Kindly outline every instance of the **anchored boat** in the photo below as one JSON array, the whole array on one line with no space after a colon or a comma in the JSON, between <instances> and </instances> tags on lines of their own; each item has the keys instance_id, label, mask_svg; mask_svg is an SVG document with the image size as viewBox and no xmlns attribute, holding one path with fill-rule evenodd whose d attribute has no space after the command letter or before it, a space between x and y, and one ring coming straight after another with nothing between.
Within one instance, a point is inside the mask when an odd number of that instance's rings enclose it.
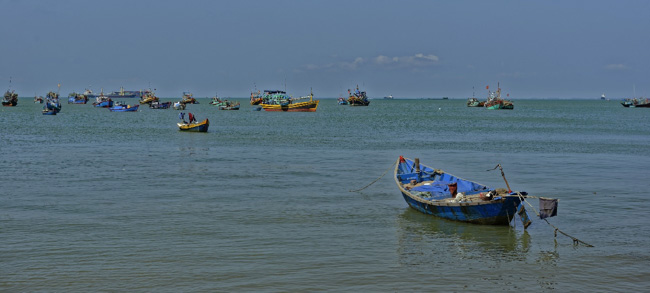
<instances>
[{"instance_id":1,"label":"anchored boat","mask_svg":"<svg viewBox=\"0 0 650 293\"><path fill-rule=\"evenodd\" d=\"M275 90L274 91L266 90L264 93L262 102L260 104L265 111L301 112L316 112L320 100L313 100L313 93L306 97L292 98L287 95L285 91Z\"/></svg>"},{"instance_id":2,"label":"anchored boat","mask_svg":"<svg viewBox=\"0 0 650 293\"><path fill-rule=\"evenodd\" d=\"M358 85L357 85L356 89L354 92L349 89L348 88L349 99L348 97L348 102L350 106L368 106L370 102L368 99L365 91L360 91Z\"/></svg>"},{"instance_id":3,"label":"anchored boat","mask_svg":"<svg viewBox=\"0 0 650 293\"><path fill-rule=\"evenodd\" d=\"M437 169L418 164L420 159L411 160L400 156L394 172L395 181L407 204L411 207L423 213L446 219L479 224L498 225L508 225L515 215L525 192L515 193L505 189L494 189L479 183L464 179Z\"/></svg>"}]
</instances>

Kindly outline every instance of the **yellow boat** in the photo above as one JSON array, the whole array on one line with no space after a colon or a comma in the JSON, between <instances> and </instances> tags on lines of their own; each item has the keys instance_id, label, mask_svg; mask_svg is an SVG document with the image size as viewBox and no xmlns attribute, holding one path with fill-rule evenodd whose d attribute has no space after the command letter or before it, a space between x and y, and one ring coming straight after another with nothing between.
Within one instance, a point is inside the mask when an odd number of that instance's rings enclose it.
<instances>
[{"instance_id":1,"label":"yellow boat","mask_svg":"<svg viewBox=\"0 0 650 293\"><path fill-rule=\"evenodd\" d=\"M159 101L159 98L155 96L155 94L148 92L141 97L140 104L150 104L153 102Z\"/></svg>"},{"instance_id":2,"label":"yellow boat","mask_svg":"<svg viewBox=\"0 0 650 293\"><path fill-rule=\"evenodd\" d=\"M210 120L206 119L200 122L188 123L177 123L178 126L181 131L196 132L207 132L209 125L209 121Z\"/></svg>"},{"instance_id":3,"label":"yellow boat","mask_svg":"<svg viewBox=\"0 0 650 293\"><path fill-rule=\"evenodd\" d=\"M289 98L284 91L275 91L280 94L284 98L266 99L260 104L265 111L273 111L296 112L315 112L317 109L320 100L313 100L313 95L311 92L309 96L296 99ZM300 100L306 99L310 100L302 102Z\"/></svg>"}]
</instances>

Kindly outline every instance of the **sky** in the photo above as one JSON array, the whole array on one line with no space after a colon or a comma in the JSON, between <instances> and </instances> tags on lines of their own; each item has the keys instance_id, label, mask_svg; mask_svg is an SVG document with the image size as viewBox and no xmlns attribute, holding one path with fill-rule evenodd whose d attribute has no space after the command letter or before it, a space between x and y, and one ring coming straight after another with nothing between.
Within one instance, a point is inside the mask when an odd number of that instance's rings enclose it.
<instances>
[{"instance_id":1,"label":"sky","mask_svg":"<svg viewBox=\"0 0 650 293\"><path fill-rule=\"evenodd\" d=\"M0 86L14 90L21 96L44 95L61 84L61 93L80 92L89 87L94 91L136 90L153 88L160 97L180 97L183 91L193 92L196 97L248 97L254 89L281 89L294 96L305 96L312 90L315 97L339 97L358 85L371 99L391 95L397 98L486 97L488 84L493 91L499 85L511 99L545 99L560 98L599 99L602 93L613 99L650 95L650 1L554 1L454 1L296 0L184 1L114 0L109 1L59 0L0 0L1 19L0 32Z\"/></svg>"}]
</instances>

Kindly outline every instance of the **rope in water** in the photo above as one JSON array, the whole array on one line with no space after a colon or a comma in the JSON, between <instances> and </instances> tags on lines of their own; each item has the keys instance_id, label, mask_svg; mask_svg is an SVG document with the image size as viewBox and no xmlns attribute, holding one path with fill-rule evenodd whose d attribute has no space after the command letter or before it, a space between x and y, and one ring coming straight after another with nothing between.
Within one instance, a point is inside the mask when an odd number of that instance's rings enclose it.
<instances>
[{"instance_id":1,"label":"rope in water","mask_svg":"<svg viewBox=\"0 0 650 293\"><path fill-rule=\"evenodd\" d=\"M575 246L576 245L580 243L588 247L594 247L594 246L583 241L566 233L562 231L558 228L550 223L546 218L542 219L549 225L554 228L554 234L556 238L557 236L557 232L559 232L564 235L572 239ZM527 201L526 198L521 195L521 193L517 192L517 195L525 202L529 205L538 217L539 219L540 215L533 205Z\"/></svg>"},{"instance_id":2,"label":"rope in water","mask_svg":"<svg viewBox=\"0 0 650 293\"><path fill-rule=\"evenodd\" d=\"M395 161L380 177L374 180L374 181L367 185L359 189L353 190L349 190L349 192L357 192L362 190L368 187L376 182L380 179L384 177L395 165L399 161Z\"/></svg>"}]
</instances>

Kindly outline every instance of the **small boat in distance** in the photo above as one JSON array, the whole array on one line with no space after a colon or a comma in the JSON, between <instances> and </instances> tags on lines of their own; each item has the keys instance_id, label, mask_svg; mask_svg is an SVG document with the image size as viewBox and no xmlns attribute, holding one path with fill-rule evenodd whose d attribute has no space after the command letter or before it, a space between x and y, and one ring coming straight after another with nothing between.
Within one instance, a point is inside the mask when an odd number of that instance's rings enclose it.
<instances>
[{"instance_id":1,"label":"small boat in distance","mask_svg":"<svg viewBox=\"0 0 650 293\"><path fill-rule=\"evenodd\" d=\"M18 102L18 96L12 88L11 83L11 77L10 77L8 90L5 93L2 102L2 106L11 107L16 106Z\"/></svg>"},{"instance_id":2,"label":"small boat in distance","mask_svg":"<svg viewBox=\"0 0 650 293\"><path fill-rule=\"evenodd\" d=\"M251 93L250 100L250 104L253 105L259 105L263 100L263 96L260 91L260 90L255 91L257 92L253 91Z\"/></svg>"},{"instance_id":3,"label":"small boat in distance","mask_svg":"<svg viewBox=\"0 0 650 293\"><path fill-rule=\"evenodd\" d=\"M41 103L41 105L44 101L43 97L41 96L35 95L34 99L34 103Z\"/></svg>"},{"instance_id":4,"label":"small boat in distance","mask_svg":"<svg viewBox=\"0 0 650 293\"><path fill-rule=\"evenodd\" d=\"M123 87L120 87L120 91L118 91L112 92L106 95L110 98L141 98L145 95L150 93L150 90L130 91L125 91Z\"/></svg>"},{"instance_id":5,"label":"small boat in distance","mask_svg":"<svg viewBox=\"0 0 650 293\"><path fill-rule=\"evenodd\" d=\"M348 105L348 101L344 98L343 97L339 97L337 100L338 105Z\"/></svg>"},{"instance_id":6,"label":"small boat in distance","mask_svg":"<svg viewBox=\"0 0 650 293\"><path fill-rule=\"evenodd\" d=\"M167 102L161 103L158 101L154 101L156 102L153 102L148 106L152 109L167 109L171 107L172 103L171 101Z\"/></svg>"},{"instance_id":7,"label":"small boat in distance","mask_svg":"<svg viewBox=\"0 0 650 293\"><path fill-rule=\"evenodd\" d=\"M194 98L192 93L188 92L183 92L182 98L181 101L182 102L186 104L199 104L199 102Z\"/></svg>"},{"instance_id":8,"label":"small boat in distance","mask_svg":"<svg viewBox=\"0 0 650 293\"><path fill-rule=\"evenodd\" d=\"M70 93L68 97L68 104L85 104L88 102L88 98L87 96L83 94L79 94L75 92L71 93Z\"/></svg>"},{"instance_id":9,"label":"small boat in distance","mask_svg":"<svg viewBox=\"0 0 650 293\"><path fill-rule=\"evenodd\" d=\"M117 104L112 107L108 108L110 112L137 112L138 109L140 105L138 104L132 105L128 105L120 103L115 103Z\"/></svg>"},{"instance_id":10,"label":"small boat in distance","mask_svg":"<svg viewBox=\"0 0 650 293\"><path fill-rule=\"evenodd\" d=\"M490 92L489 90L489 86L486 86L486 90L487 89L489 94L488 95L487 101L485 102L484 107L488 109L505 109L510 110L514 109L514 106L512 102L501 98L501 90L499 84L496 92Z\"/></svg>"},{"instance_id":11,"label":"small boat in distance","mask_svg":"<svg viewBox=\"0 0 650 293\"><path fill-rule=\"evenodd\" d=\"M293 98L287 95L285 91L275 90L264 90L263 100L260 104L265 111L297 112L316 112L320 100L313 100L313 93L305 97Z\"/></svg>"},{"instance_id":12,"label":"small boat in distance","mask_svg":"<svg viewBox=\"0 0 650 293\"><path fill-rule=\"evenodd\" d=\"M151 103L159 101L159 98L151 91L146 91L146 93L141 96L139 103L142 104L151 104Z\"/></svg>"},{"instance_id":13,"label":"small boat in distance","mask_svg":"<svg viewBox=\"0 0 650 293\"><path fill-rule=\"evenodd\" d=\"M60 112L62 107L60 102L59 101L59 94L51 91L46 95L46 98L45 103L43 107L43 111L42 111L44 115L55 115L59 112Z\"/></svg>"},{"instance_id":14,"label":"small boat in distance","mask_svg":"<svg viewBox=\"0 0 650 293\"><path fill-rule=\"evenodd\" d=\"M394 179L404 199L409 206L423 213L450 220L489 225L509 225L517 212L518 207L526 193L522 192L515 193L505 189L494 189L479 183L463 179L438 169L431 168L420 164L419 159L411 160L400 156L394 172Z\"/></svg>"},{"instance_id":15,"label":"small boat in distance","mask_svg":"<svg viewBox=\"0 0 650 293\"><path fill-rule=\"evenodd\" d=\"M650 100L647 98L633 98L631 99L626 99L621 102L622 106L626 107L627 108L650 108Z\"/></svg>"},{"instance_id":16,"label":"small boat in distance","mask_svg":"<svg viewBox=\"0 0 650 293\"><path fill-rule=\"evenodd\" d=\"M467 105L467 107L483 107L485 103L484 101L479 101L478 99L474 98L468 98Z\"/></svg>"},{"instance_id":17,"label":"small boat in distance","mask_svg":"<svg viewBox=\"0 0 650 293\"><path fill-rule=\"evenodd\" d=\"M391 95L384 97L384 99L393 99L393 96Z\"/></svg>"},{"instance_id":18,"label":"small boat in distance","mask_svg":"<svg viewBox=\"0 0 650 293\"><path fill-rule=\"evenodd\" d=\"M473 89L473 94L471 98L468 98L467 105L467 107L484 107L485 102L484 101L480 101L476 98L475 97L474 86Z\"/></svg>"},{"instance_id":19,"label":"small boat in distance","mask_svg":"<svg viewBox=\"0 0 650 293\"><path fill-rule=\"evenodd\" d=\"M360 91L358 85L357 85L356 89L353 93L349 88L348 91L348 96L349 94L348 102L350 106L368 106L370 102L368 99L365 91Z\"/></svg>"},{"instance_id":20,"label":"small boat in distance","mask_svg":"<svg viewBox=\"0 0 650 293\"><path fill-rule=\"evenodd\" d=\"M173 108L176 110L184 110L186 108L186 104L181 101L180 101L173 103Z\"/></svg>"},{"instance_id":21,"label":"small boat in distance","mask_svg":"<svg viewBox=\"0 0 650 293\"><path fill-rule=\"evenodd\" d=\"M104 95L103 90L100 93L100 95L96 96L94 104L93 102L94 107L98 107L105 108L113 107L114 103L114 101Z\"/></svg>"},{"instance_id":22,"label":"small boat in distance","mask_svg":"<svg viewBox=\"0 0 650 293\"><path fill-rule=\"evenodd\" d=\"M2 103L3 106L12 107L17 105L18 101L18 94L16 94L14 90L7 90L4 95L4 97Z\"/></svg>"}]
</instances>

